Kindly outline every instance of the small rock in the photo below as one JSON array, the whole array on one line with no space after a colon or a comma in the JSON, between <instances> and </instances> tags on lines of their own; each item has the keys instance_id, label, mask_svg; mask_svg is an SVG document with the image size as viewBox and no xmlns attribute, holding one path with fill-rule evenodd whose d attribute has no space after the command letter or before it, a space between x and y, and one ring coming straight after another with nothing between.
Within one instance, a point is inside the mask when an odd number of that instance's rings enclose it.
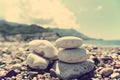
<instances>
[{"instance_id":1,"label":"small rock","mask_svg":"<svg viewBox=\"0 0 120 80\"><path fill-rule=\"evenodd\" d=\"M107 77L102 80L110 80L110 78L107 78Z\"/></svg>"},{"instance_id":2,"label":"small rock","mask_svg":"<svg viewBox=\"0 0 120 80\"><path fill-rule=\"evenodd\" d=\"M54 69L50 69L50 74L51 76L57 78L55 77L59 77L58 76Z\"/></svg>"},{"instance_id":3,"label":"small rock","mask_svg":"<svg viewBox=\"0 0 120 80\"><path fill-rule=\"evenodd\" d=\"M27 71L27 67L26 66L22 66L21 69L23 71Z\"/></svg>"},{"instance_id":4,"label":"small rock","mask_svg":"<svg viewBox=\"0 0 120 80\"><path fill-rule=\"evenodd\" d=\"M0 78L6 76L6 73L7 75L8 71L3 70L1 71L0 72Z\"/></svg>"},{"instance_id":5,"label":"small rock","mask_svg":"<svg viewBox=\"0 0 120 80\"><path fill-rule=\"evenodd\" d=\"M43 80L42 79L44 80L45 79L44 75L40 74L37 75L37 80L41 80L39 79Z\"/></svg>"},{"instance_id":6,"label":"small rock","mask_svg":"<svg viewBox=\"0 0 120 80\"><path fill-rule=\"evenodd\" d=\"M112 73L110 77L113 79L116 78L114 79L120 78L120 73L113 73L113 75Z\"/></svg>"},{"instance_id":7,"label":"small rock","mask_svg":"<svg viewBox=\"0 0 120 80\"><path fill-rule=\"evenodd\" d=\"M11 53L11 57L14 58L20 59L24 61L25 59L26 61L27 55L24 50L23 48L19 48L15 50Z\"/></svg>"},{"instance_id":8,"label":"small rock","mask_svg":"<svg viewBox=\"0 0 120 80\"><path fill-rule=\"evenodd\" d=\"M50 73L45 73L44 76L46 78L51 78Z\"/></svg>"},{"instance_id":9,"label":"small rock","mask_svg":"<svg viewBox=\"0 0 120 80\"><path fill-rule=\"evenodd\" d=\"M21 72L19 69L14 69L14 70L17 74Z\"/></svg>"},{"instance_id":10,"label":"small rock","mask_svg":"<svg viewBox=\"0 0 120 80\"><path fill-rule=\"evenodd\" d=\"M93 46L93 50L97 50L99 48L95 46L94 48Z\"/></svg>"},{"instance_id":11,"label":"small rock","mask_svg":"<svg viewBox=\"0 0 120 80\"><path fill-rule=\"evenodd\" d=\"M113 61L112 57L108 56L105 56L101 58L104 63L112 62Z\"/></svg>"},{"instance_id":12,"label":"small rock","mask_svg":"<svg viewBox=\"0 0 120 80\"><path fill-rule=\"evenodd\" d=\"M4 51L0 50L0 56L4 53L2 52Z\"/></svg>"},{"instance_id":13,"label":"small rock","mask_svg":"<svg viewBox=\"0 0 120 80\"><path fill-rule=\"evenodd\" d=\"M56 78L54 77L52 77L51 80L56 80Z\"/></svg>"},{"instance_id":14,"label":"small rock","mask_svg":"<svg viewBox=\"0 0 120 80\"><path fill-rule=\"evenodd\" d=\"M92 78L92 80L101 80L97 78L96 78Z\"/></svg>"},{"instance_id":15,"label":"small rock","mask_svg":"<svg viewBox=\"0 0 120 80\"><path fill-rule=\"evenodd\" d=\"M21 64L15 64L14 66L13 64L11 68L14 69L19 69L20 70L22 66Z\"/></svg>"},{"instance_id":16,"label":"small rock","mask_svg":"<svg viewBox=\"0 0 120 80\"><path fill-rule=\"evenodd\" d=\"M33 79L31 80L38 80L37 77L33 77Z\"/></svg>"},{"instance_id":17,"label":"small rock","mask_svg":"<svg viewBox=\"0 0 120 80\"><path fill-rule=\"evenodd\" d=\"M104 68L98 72L103 76L107 77L111 75L113 72L113 68Z\"/></svg>"},{"instance_id":18,"label":"small rock","mask_svg":"<svg viewBox=\"0 0 120 80\"><path fill-rule=\"evenodd\" d=\"M6 63L4 62L0 62L0 68L2 68L6 66Z\"/></svg>"},{"instance_id":19,"label":"small rock","mask_svg":"<svg viewBox=\"0 0 120 80\"><path fill-rule=\"evenodd\" d=\"M120 62L115 62L114 68L115 67L116 68L120 68Z\"/></svg>"},{"instance_id":20,"label":"small rock","mask_svg":"<svg viewBox=\"0 0 120 80\"><path fill-rule=\"evenodd\" d=\"M5 77L9 77L16 76L18 74L13 70L9 71L5 76Z\"/></svg>"},{"instance_id":21,"label":"small rock","mask_svg":"<svg viewBox=\"0 0 120 80\"><path fill-rule=\"evenodd\" d=\"M34 76L38 74L38 72L33 71L29 71L29 75L33 77Z\"/></svg>"},{"instance_id":22,"label":"small rock","mask_svg":"<svg viewBox=\"0 0 120 80\"><path fill-rule=\"evenodd\" d=\"M16 78L17 77L13 76L12 75L11 80L16 80Z\"/></svg>"},{"instance_id":23,"label":"small rock","mask_svg":"<svg viewBox=\"0 0 120 80\"><path fill-rule=\"evenodd\" d=\"M114 69L114 72L116 72L120 73L120 69Z\"/></svg>"},{"instance_id":24,"label":"small rock","mask_svg":"<svg viewBox=\"0 0 120 80\"><path fill-rule=\"evenodd\" d=\"M114 59L117 59L118 54L117 56L117 54L113 54L110 56Z\"/></svg>"},{"instance_id":25,"label":"small rock","mask_svg":"<svg viewBox=\"0 0 120 80\"><path fill-rule=\"evenodd\" d=\"M99 67L95 70L98 72L104 68L105 67ZM98 73L97 75L99 75Z\"/></svg>"},{"instance_id":26,"label":"small rock","mask_svg":"<svg viewBox=\"0 0 120 80\"><path fill-rule=\"evenodd\" d=\"M25 71L21 72L21 73L23 80L27 80L32 76L30 76L28 71Z\"/></svg>"},{"instance_id":27,"label":"small rock","mask_svg":"<svg viewBox=\"0 0 120 80\"><path fill-rule=\"evenodd\" d=\"M20 63L19 64L22 62L21 59L17 59L17 58L13 60L9 63L13 65Z\"/></svg>"},{"instance_id":28,"label":"small rock","mask_svg":"<svg viewBox=\"0 0 120 80\"><path fill-rule=\"evenodd\" d=\"M118 51L117 54L120 55L120 51Z\"/></svg>"},{"instance_id":29,"label":"small rock","mask_svg":"<svg viewBox=\"0 0 120 80\"><path fill-rule=\"evenodd\" d=\"M22 76L23 75L20 74L16 75L16 80L22 80Z\"/></svg>"}]
</instances>

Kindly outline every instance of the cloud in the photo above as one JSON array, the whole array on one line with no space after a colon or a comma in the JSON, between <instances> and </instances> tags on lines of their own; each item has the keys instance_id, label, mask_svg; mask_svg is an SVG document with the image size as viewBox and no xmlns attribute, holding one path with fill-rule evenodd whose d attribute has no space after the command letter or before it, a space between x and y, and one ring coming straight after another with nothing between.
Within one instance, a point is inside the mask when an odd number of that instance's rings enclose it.
<instances>
[{"instance_id":1,"label":"cloud","mask_svg":"<svg viewBox=\"0 0 120 80\"><path fill-rule=\"evenodd\" d=\"M51 26L55 27L55 26L63 28L77 28L80 26L76 23L76 19L74 13L69 10L69 9L65 7L60 0L13 0L9 1L7 0L3 0L5 9L5 10L4 14L5 12L4 18L9 21L24 23L25 23L29 24L34 23L47 27L47 26Z\"/></svg>"},{"instance_id":2,"label":"cloud","mask_svg":"<svg viewBox=\"0 0 120 80\"><path fill-rule=\"evenodd\" d=\"M98 6L97 6L96 10L99 11L101 11L103 8L104 7L100 5Z\"/></svg>"},{"instance_id":3,"label":"cloud","mask_svg":"<svg viewBox=\"0 0 120 80\"><path fill-rule=\"evenodd\" d=\"M86 8L80 8L78 12L79 13L81 14L82 13L88 12L88 9Z\"/></svg>"},{"instance_id":4,"label":"cloud","mask_svg":"<svg viewBox=\"0 0 120 80\"><path fill-rule=\"evenodd\" d=\"M33 18L29 20L31 20L31 22L38 24L44 25L45 24L51 24L53 21L53 19L47 19L49 20L45 19L46 20L42 19Z\"/></svg>"}]
</instances>

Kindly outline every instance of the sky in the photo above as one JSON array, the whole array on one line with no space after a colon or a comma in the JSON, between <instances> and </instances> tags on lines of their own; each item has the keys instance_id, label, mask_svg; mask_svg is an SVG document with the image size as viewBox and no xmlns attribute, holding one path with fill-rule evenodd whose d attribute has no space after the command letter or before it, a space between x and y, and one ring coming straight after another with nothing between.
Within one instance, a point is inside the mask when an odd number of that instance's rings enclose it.
<instances>
[{"instance_id":1,"label":"sky","mask_svg":"<svg viewBox=\"0 0 120 80\"><path fill-rule=\"evenodd\" d=\"M108 40L118 39L120 40L120 0L9 0L11 1L5 0L0 0L0 19L1 19L13 22L28 24L36 24L40 25L44 27L49 27L56 28L54 27L63 28L72 28L77 30L83 33L88 36L95 38L100 38Z\"/></svg>"}]
</instances>

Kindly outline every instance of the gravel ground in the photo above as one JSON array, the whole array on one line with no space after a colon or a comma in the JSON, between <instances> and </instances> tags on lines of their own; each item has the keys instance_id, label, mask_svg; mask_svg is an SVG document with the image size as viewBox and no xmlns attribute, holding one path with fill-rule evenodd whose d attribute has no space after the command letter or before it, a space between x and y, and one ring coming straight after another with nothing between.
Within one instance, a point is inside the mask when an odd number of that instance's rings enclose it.
<instances>
[{"instance_id":1,"label":"gravel ground","mask_svg":"<svg viewBox=\"0 0 120 80\"><path fill-rule=\"evenodd\" d=\"M21 43L17 42L16 43L10 42L6 42L4 43L0 43L0 80L60 80L56 74L55 74L54 70L36 70L31 68L25 64L25 60L27 56L30 52L27 47L26 43L22 42ZM93 61L95 65L95 69L92 71L77 78L72 80L120 80L120 47L105 47L87 46L82 46L85 48L89 51L90 56L90 60L92 60Z\"/></svg>"}]
</instances>

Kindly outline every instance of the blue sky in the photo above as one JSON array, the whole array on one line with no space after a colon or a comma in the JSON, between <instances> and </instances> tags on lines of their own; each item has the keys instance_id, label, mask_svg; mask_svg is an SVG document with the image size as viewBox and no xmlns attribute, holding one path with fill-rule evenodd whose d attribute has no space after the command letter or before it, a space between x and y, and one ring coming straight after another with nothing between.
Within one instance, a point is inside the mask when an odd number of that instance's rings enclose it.
<instances>
[{"instance_id":1,"label":"blue sky","mask_svg":"<svg viewBox=\"0 0 120 80\"><path fill-rule=\"evenodd\" d=\"M108 39L120 39L120 11L120 0L63 0L64 3L73 13L74 11L75 17L76 15L77 23L81 24L80 25L80 31L81 31L86 34L93 37Z\"/></svg>"},{"instance_id":2,"label":"blue sky","mask_svg":"<svg viewBox=\"0 0 120 80\"><path fill-rule=\"evenodd\" d=\"M97 38L110 39L120 39L120 0L11 0L9 3L8 0L0 0L0 18L5 20L14 22L30 24L33 23L44 26L45 27L50 27L69 28L73 28L91 37Z\"/></svg>"}]
</instances>

